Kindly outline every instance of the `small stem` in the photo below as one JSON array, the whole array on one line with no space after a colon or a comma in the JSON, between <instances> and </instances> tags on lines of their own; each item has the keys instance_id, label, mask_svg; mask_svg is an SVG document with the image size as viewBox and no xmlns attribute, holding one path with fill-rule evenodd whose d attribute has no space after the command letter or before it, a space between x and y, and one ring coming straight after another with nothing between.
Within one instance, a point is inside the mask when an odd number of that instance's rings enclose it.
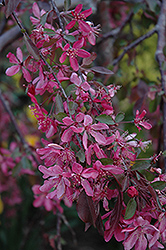
<instances>
[{"instance_id":1,"label":"small stem","mask_svg":"<svg viewBox=\"0 0 166 250\"><path fill-rule=\"evenodd\" d=\"M57 248L58 250L62 250L61 239L61 215L59 211L57 209Z\"/></svg>"},{"instance_id":2,"label":"small stem","mask_svg":"<svg viewBox=\"0 0 166 250\"><path fill-rule=\"evenodd\" d=\"M51 1L53 8L55 11L57 15L59 21L60 27L62 30L62 32L64 32L64 28L63 23L61 18L60 13L56 5L55 0L51 0Z\"/></svg>"},{"instance_id":3,"label":"small stem","mask_svg":"<svg viewBox=\"0 0 166 250\"><path fill-rule=\"evenodd\" d=\"M25 149L29 154L29 151L32 155L32 156L37 163L38 165L39 163L39 162L36 157L33 151L32 151L27 143L24 138L18 126L14 116L7 101L4 98L0 89L0 99L7 113L8 113L12 123L13 123L15 129L20 138L20 140L23 145Z\"/></svg>"}]
</instances>

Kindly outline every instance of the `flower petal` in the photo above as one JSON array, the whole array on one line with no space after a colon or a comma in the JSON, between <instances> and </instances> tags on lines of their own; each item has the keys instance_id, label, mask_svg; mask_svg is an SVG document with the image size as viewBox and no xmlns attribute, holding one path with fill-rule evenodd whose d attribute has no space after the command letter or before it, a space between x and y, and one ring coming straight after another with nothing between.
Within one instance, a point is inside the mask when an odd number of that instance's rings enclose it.
<instances>
[{"instance_id":1,"label":"flower petal","mask_svg":"<svg viewBox=\"0 0 166 250\"><path fill-rule=\"evenodd\" d=\"M19 72L21 68L21 66L19 65L15 65L10 67L6 70L6 75L11 76L12 76Z\"/></svg>"}]
</instances>

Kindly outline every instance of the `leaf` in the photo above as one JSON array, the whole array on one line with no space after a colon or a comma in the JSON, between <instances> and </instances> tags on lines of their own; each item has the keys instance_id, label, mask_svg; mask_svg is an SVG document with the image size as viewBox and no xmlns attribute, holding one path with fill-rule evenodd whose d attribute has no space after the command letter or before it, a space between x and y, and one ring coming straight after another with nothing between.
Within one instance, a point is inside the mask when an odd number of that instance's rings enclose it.
<instances>
[{"instance_id":1,"label":"leaf","mask_svg":"<svg viewBox=\"0 0 166 250\"><path fill-rule=\"evenodd\" d=\"M105 114L101 114L103 115L100 115L97 117L95 119L100 122L103 123L110 125L114 125L115 123L112 118L111 116Z\"/></svg>"},{"instance_id":2,"label":"leaf","mask_svg":"<svg viewBox=\"0 0 166 250\"><path fill-rule=\"evenodd\" d=\"M59 121L60 122L62 122L63 118L64 118L68 115L66 113L60 112L59 113L55 115L55 119Z\"/></svg>"},{"instance_id":3,"label":"leaf","mask_svg":"<svg viewBox=\"0 0 166 250\"><path fill-rule=\"evenodd\" d=\"M157 1L155 0L146 0L147 3L151 11L154 12L156 11Z\"/></svg>"},{"instance_id":4,"label":"leaf","mask_svg":"<svg viewBox=\"0 0 166 250\"><path fill-rule=\"evenodd\" d=\"M21 0L5 0L5 10L6 18L8 18L12 13L13 12L14 12Z\"/></svg>"},{"instance_id":5,"label":"leaf","mask_svg":"<svg viewBox=\"0 0 166 250\"><path fill-rule=\"evenodd\" d=\"M116 115L115 120L116 124L117 123L121 122L124 118L125 116L123 112L120 112Z\"/></svg>"},{"instance_id":6,"label":"leaf","mask_svg":"<svg viewBox=\"0 0 166 250\"><path fill-rule=\"evenodd\" d=\"M162 181L158 181L151 183L151 186L155 189L157 189L161 191L162 190L166 187L166 182Z\"/></svg>"},{"instance_id":7,"label":"leaf","mask_svg":"<svg viewBox=\"0 0 166 250\"><path fill-rule=\"evenodd\" d=\"M78 152L79 150L79 146L77 145L72 141L70 143L71 148L74 152Z\"/></svg>"},{"instance_id":8,"label":"leaf","mask_svg":"<svg viewBox=\"0 0 166 250\"><path fill-rule=\"evenodd\" d=\"M105 165L113 164L113 159L107 158L102 158L100 159L99 159L102 164Z\"/></svg>"},{"instance_id":9,"label":"leaf","mask_svg":"<svg viewBox=\"0 0 166 250\"><path fill-rule=\"evenodd\" d=\"M24 38L27 49L30 54L31 55L32 55L35 60L39 61L40 59L40 53L38 49L34 43L33 43L31 39L24 34Z\"/></svg>"},{"instance_id":10,"label":"leaf","mask_svg":"<svg viewBox=\"0 0 166 250\"><path fill-rule=\"evenodd\" d=\"M64 6L66 11L70 8L71 4L71 0L64 0Z\"/></svg>"},{"instance_id":11,"label":"leaf","mask_svg":"<svg viewBox=\"0 0 166 250\"><path fill-rule=\"evenodd\" d=\"M85 162L85 154L84 150L80 149L76 154L76 155L82 163Z\"/></svg>"},{"instance_id":12,"label":"leaf","mask_svg":"<svg viewBox=\"0 0 166 250\"><path fill-rule=\"evenodd\" d=\"M137 162L132 166L131 170L141 170L148 169L151 165L149 161L140 161L142 162Z\"/></svg>"},{"instance_id":13,"label":"leaf","mask_svg":"<svg viewBox=\"0 0 166 250\"><path fill-rule=\"evenodd\" d=\"M49 13L47 12L41 16L41 23L43 27L45 26L47 19Z\"/></svg>"},{"instance_id":14,"label":"leaf","mask_svg":"<svg viewBox=\"0 0 166 250\"><path fill-rule=\"evenodd\" d=\"M74 36L70 35L64 35L64 39L65 39L69 42L74 43L76 41Z\"/></svg>"},{"instance_id":15,"label":"leaf","mask_svg":"<svg viewBox=\"0 0 166 250\"><path fill-rule=\"evenodd\" d=\"M77 107L78 109L78 104L74 102L70 102L69 105L70 113L71 115L75 114Z\"/></svg>"},{"instance_id":16,"label":"leaf","mask_svg":"<svg viewBox=\"0 0 166 250\"><path fill-rule=\"evenodd\" d=\"M135 200L136 199L130 199L127 205L124 218L125 220L129 219L134 215L136 210L137 204Z\"/></svg>"},{"instance_id":17,"label":"leaf","mask_svg":"<svg viewBox=\"0 0 166 250\"><path fill-rule=\"evenodd\" d=\"M88 66L89 65L96 59L97 55L95 52L93 52L90 54L92 55L86 58L83 58L83 61L81 66Z\"/></svg>"},{"instance_id":18,"label":"leaf","mask_svg":"<svg viewBox=\"0 0 166 250\"><path fill-rule=\"evenodd\" d=\"M76 85L75 84L71 84L67 86L65 90L67 96L70 96L76 89Z\"/></svg>"},{"instance_id":19,"label":"leaf","mask_svg":"<svg viewBox=\"0 0 166 250\"><path fill-rule=\"evenodd\" d=\"M110 70L104 67L100 66L95 66L91 68L92 71L102 74L113 74L115 73Z\"/></svg>"},{"instance_id":20,"label":"leaf","mask_svg":"<svg viewBox=\"0 0 166 250\"><path fill-rule=\"evenodd\" d=\"M86 195L85 191L82 191L79 196L76 209L79 217L86 225L85 230L86 230L92 225L96 228L97 228L100 234L103 235L104 233L103 226L101 218L99 211L98 205L95 205L95 204L92 199L92 198Z\"/></svg>"},{"instance_id":21,"label":"leaf","mask_svg":"<svg viewBox=\"0 0 166 250\"><path fill-rule=\"evenodd\" d=\"M61 113L59 112L64 112L64 110L62 98L58 93L55 97L55 102L56 114Z\"/></svg>"}]
</instances>

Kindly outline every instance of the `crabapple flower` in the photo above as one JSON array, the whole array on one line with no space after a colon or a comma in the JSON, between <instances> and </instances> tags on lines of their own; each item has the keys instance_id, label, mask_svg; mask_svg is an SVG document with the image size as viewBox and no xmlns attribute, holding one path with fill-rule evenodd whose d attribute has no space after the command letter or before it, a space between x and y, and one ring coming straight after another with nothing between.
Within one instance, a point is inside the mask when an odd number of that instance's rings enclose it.
<instances>
[{"instance_id":1,"label":"crabapple flower","mask_svg":"<svg viewBox=\"0 0 166 250\"><path fill-rule=\"evenodd\" d=\"M17 64L10 67L6 70L6 75L11 76L15 75L17 73L21 70L22 70L23 75L27 82L31 82L32 78L31 80L31 76L30 74L24 66L23 58L23 54L20 48L18 47L16 51L17 58L14 54L13 54L10 52L8 53L7 58L9 58L10 63L12 63Z\"/></svg>"},{"instance_id":2,"label":"crabapple flower","mask_svg":"<svg viewBox=\"0 0 166 250\"><path fill-rule=\"evenodd\" d=\"M92 8L89 9L82 12L81 12L83 5L84 4L78 4L75 9L75 10L71 12L74 18L73 19L70 23L67 24L66 29L70 29L74 26L77 21L79 25L79 27L80 29L85 32L90 32L91 30L91 28L89 24L84 21L88 16L92 14Z\"/></svg>"},{"instance_id":3,"label":"crabapple flower","mask_svg":"<svg viewBox=\"0 0 166 250\"><path fill-rule=\"evenodd\" d=\"M159 239L160 233L158 229L155 226L151 225L149 221L145 220L140 216L135 220L134 219L133 225L134 227L123 229L122 232L128 232L129 234L128 236L123 243L124 247L125 250L129 250L133 248L135 244L135 249L140 250L146 250L148 244L149 242L149 248L150 248L159 242L156 241ZM154 237L151 237L152 236Z\"/></svg>"},{"instance_id":4,"label":"crabapple flower","mask_svg":"<svg viewBox=\"0 0 166 250\"><path fill-rule=\"evenodd\" d=\"M138 196L138 192L134 186L132 186L128 188L127 192L128 196L132 198Z\"/></svg>"},{"instance_id":5,"label":"crabapple flower","mask_svg":"<svg viewBox=\"0 0 166 250\"><path fill-rule=\"evenodd\" d=\"M71 47L69 43L66 44L63 49L64 51L59 60L62 64L66 59L68 55L70 63L70 64L73 69L73 70L78 71L79 69L79 65L77 59L77 57L87 58L88 57L91 55L90 53L80 48L83 47L84 40L82 39L81 39L77 41L73 44L73 47Z\"/></svg>"},{"instance_id":6,"label":"crabapple flower","mask_svg":"<svg viewBox=\"0 0 166 250\"><path fill-rule=\"evenodd\" d=\"M134 123L140 132L141 128L139 125L143 126L144 128L149 130L150 129L152 128L152 125L145 120L143 119L146 113L146 112L144 109L140 115L140 113L138 109L136 112L136 118L134 119Z\"/></svg>"}]
</instances>

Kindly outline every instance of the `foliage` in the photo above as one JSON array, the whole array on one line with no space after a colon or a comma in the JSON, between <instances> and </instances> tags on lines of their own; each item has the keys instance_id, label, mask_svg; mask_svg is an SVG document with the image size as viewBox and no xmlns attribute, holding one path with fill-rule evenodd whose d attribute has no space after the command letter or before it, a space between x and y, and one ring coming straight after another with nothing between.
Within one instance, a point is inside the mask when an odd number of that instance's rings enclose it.
<instances>
[{"instance_id":1,"label":"foliage","mask_svg":"<svg viewBox=\"0 0 166 250\"><path fill-rule=\"evenodd\" d=\"M129 250L134 247L138 250L164 248L165 238L165 208L166 200L165 196L166 180L164 172L164 164L162 160L158 161L166 146L158 135L156 131L160 131L162 119L160 109L165 100L164 95L164 79L163 75L165 71L162 48L162 30L160 26L165 5L159 1L139 1L135 4L131 1L112 1L109 11L111 32L97 40L101 31L99 25L88 20L93 13L92 8L83 9L83 4L79 4L70 11L71 1L64 1L65 10L60 12L56 6L56 2L52 0L52 8L47 11L34 2L31 7L26 0L23 4L18 1L5 1L4 9L7 17L11 16L20 29L26 46L21 46L22 41L18 41L15 51L9 51L6 56L12 65L8 66L5 73L17 83L17 87L3 85L0 95L1 104L0 111L1 118L0 171L0 211L2 215L1 224L0 239L4 248L14 249L9 242L13 241L16 249L24 249L37 248L44 244L53 249L62 249L63 240L61 222L69 229L73 237L73 247L77 248L74 230L65 217L65 213L72 213L76 210L79 217L85 224L85 232L93 225L108 243L114 237L117 242L122 242L124 249ZM140 66L142 58L146 52L139 55L141 48L136 46L157 32L158 36L158 46L156 55L162 80L157 79L159 72L152 78L148 75L150 70ZM102 54L101 45L111 37L115 39L111 41L117 49L112 53L116 57L107 68L102 65L97 65L98 59ZM30 36L20 21L24 18L24 13L28 7L33 11L30 17L31 25ZM12 230L5 234L5 222L13 224L12 228L18 228L19 236L18 239ZM34 237L40 227L41 238L35 242L33 237L29 240L32 230ZM18 101L19 91L24 88L23 101ZM146 34L141 34L143 25L148 21ZM18 134L13 138L10 121ZM151 138L154 146L145 154L146 150L151 142ZM157 67L155 62L150 62L151 67ZM19 109L16 122L14 114ZM78 223L74 212L74 224ZM16 219L21 220L21 227L17 223ZM165 128L165 118L163 115L163 128ZM148 44L144 43L143 49L148 48ZM22 227L28 230L22 233ZM28 102L31 113L27 110ZM118 54L125 44L124 50ZM119 83L123 83L121 89ZM56 226L53 219L56 218ZM148 114L149 120L145 118ZM41 226L35 222L40 222ZM137 34L141 36L136 38Z\"/></svg>"}]
</instances>

